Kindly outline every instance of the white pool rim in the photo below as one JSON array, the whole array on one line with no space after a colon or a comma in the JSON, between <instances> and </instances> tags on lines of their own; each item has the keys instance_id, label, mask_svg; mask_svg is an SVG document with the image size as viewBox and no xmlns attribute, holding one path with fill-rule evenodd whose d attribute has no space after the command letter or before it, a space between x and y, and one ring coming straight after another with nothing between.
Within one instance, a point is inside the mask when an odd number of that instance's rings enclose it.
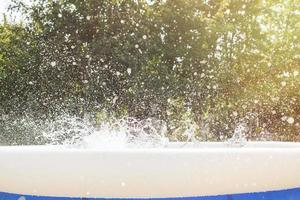
<instances>
[{"instance_id":1,"label":"white pool rim","mask_svg":"<svg viewBox=\"0 0 300 200\"><path fill-rule=\"evenodd\" d=\"M249 142L243 147L231 147L226 143L201 143L195 144L173 143L165 148L138 148L120 149L116 148L108 149L84 149L68 148L61 146L0 146L0 192L43 196L115 198L162 198L203 196L259 192L279 190L294 188L300 188L300 143L262 142Z\"/></svg>"}]
</instances>

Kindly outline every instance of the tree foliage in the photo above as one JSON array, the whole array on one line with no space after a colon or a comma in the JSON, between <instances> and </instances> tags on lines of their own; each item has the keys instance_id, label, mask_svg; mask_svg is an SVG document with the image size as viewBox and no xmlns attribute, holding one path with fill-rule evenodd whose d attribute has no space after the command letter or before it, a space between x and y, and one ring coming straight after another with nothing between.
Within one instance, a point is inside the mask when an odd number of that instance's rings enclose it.
<instances>
[{"instance_id":1,"label":"tree foliage","mask_svg":"<svg viewBox=\"0 0 300 200\"><path fill-rule=\"evenodd\" d=\"M108 0L33 0L31 5L25 5L19 1L15 2L14 9L22 12L26 19L22 24L5 22L0 25L0 109L3 114L18 114L33 113L47 117L63 112L83 117L87 113L105 112L115 116L130 116L138 119L155 118L167 121L170 137L183 127L193 123L197 125L197 137L201 140L219 140L232 133L237 124L244 123L249 127L249 139L299 140L300 100L300 4L299 0L236 1L226 0L207 1L203 0L166 0L162 1Z\"/></svg>"}]
</instances>

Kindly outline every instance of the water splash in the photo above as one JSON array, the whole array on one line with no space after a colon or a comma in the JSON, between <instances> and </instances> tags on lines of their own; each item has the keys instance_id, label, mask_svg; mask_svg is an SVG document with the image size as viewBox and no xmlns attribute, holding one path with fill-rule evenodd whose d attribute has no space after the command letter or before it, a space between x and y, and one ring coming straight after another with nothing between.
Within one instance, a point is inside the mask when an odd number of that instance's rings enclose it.
<instances>
[{"instance_id":1,"label":"water splash","mask_svg":"<svg viewBox=\"0 0 300 200\"><path fill-rule=\"evenodd\" d=\"M16 118L12 119L8 118L2 120L6 125L1 124L0 129L1 133L0 138L0 145L29 145L37 144L44 145L64 145L70 148L102 148L107 149L114 148L161 148L169 146L170 140L174 140L170 135L167 128L167 124L163 121L151 118L143 120L127 117L115 119L104 117L103 121L98 121L88 116L82 118L65 114L49 119L36 119L27 116L20 118ZM179 131L175 133L181 140L175 139L175 141L183 142L182 148L191 143L197 144L204 138L199 138L199 131L201 131L197 125L189 120L183 127L179 127ZM240 122L235 129L232 138L227 141L227 145L237 147L243 146L247 143L246 135L248 131L247 124Z\"/></svg>"},{"instance_id":2,"label":"water splash","mask_svg":"<svg viewBox=\"0 0 300 200\"><path fill-rule=\"evenodd\" d=\"M104 122L97 126L92 129L93 131L89 134L82 135L79 142L75 142L75 143L71 140L66 141L69 145L81 148L145 148L164 147L168 145L169 139L165 135L167 131L166 124L159 120L151 119L141 120L137 120L133 118L123 118L119 120L114 120L114 122Z\"/></svg>"},{"instance_id":3,"label":"water splash","mask_svg":"<svg viewBox=\"0 0 300 200\"><path fill-rule=\"evenodd\" d=\"M237 147L241 147L246 145L247 139L246 135L248 131L248 128L246 123L242 122L240 123L239 123L235 129L232 137L227 141L229 146Z\"/></svg>"},{"instance_id":4,"label":"water splash","mask_svg":"<svg viewBox=\"0 0 300 200\"><path fill-rule=\"evenodd\" d=\"M62 115L53 119L39 120L28 117L23 117L19 119L7 120L5 126L0 127L6 127L2 135L7 139L15 142L7 142L8 144L17 145L24 144L63 145L70 147L83 148L143 148L162 147L166 146L169 140L166 136L167 128L166 123L160 120L152 119L139 120L129 117L118 119L107 120L102 122L96 122L88 118L83 118L67 115ZM13 136L13 138L9 138L9 136ZM5 145L5 141L1 143Z\"/></svg>"}]
</instances>

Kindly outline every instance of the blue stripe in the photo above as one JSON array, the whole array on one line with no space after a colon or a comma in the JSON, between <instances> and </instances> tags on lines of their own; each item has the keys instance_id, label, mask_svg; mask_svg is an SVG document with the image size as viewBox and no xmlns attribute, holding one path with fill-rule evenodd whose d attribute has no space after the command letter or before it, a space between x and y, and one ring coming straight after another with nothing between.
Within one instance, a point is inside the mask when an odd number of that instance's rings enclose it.
<instances>
[{"instance_id":1,"label":"blue stripe","mask_svg":"<svg viewBox=\"0 0 300 200\"><path fill-rule=\"evenodd\" d=\"M225 195L194 197L187 197L165 198L128 198L125 200L300 200L300 188L294 188L296 189L291 189L275 191L265 192L250 193L236 194ZM0 192L0 200L120 200L122 199L112 198L79 198L57 197L35 196L8 193ZM125 199L124 197L123 200Z\"/></svg>"}]
</instances>

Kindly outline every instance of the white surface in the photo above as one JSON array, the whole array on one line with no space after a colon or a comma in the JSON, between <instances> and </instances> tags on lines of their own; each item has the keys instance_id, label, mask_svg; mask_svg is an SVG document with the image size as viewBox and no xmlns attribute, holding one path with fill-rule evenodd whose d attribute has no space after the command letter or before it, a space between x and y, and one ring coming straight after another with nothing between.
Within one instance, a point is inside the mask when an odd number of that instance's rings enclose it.
<instances>
[{"instance_id":1,"label":"white surface","mask_svg":"<svg viewBox=\"0 0 300 200\"><path fill-rule=\"evenodd\" d=\"M21 13L17 13L16 10L12 15L11 11L8 11L8 6L12 4L12 1L10 0L0 0L0 23L3 22L3 14L5 14L7 15L7 19L11 22L16 21L16 22L24 20L24 18ZM30 5L31 3L31 1L29 0L23 0L21 1L27 5Z\"/></svg>"},{"instance_id":2,"label":"white surface","mask_svg":"<svg viewBox=\"0 0 300 200\"><path fill-rule=\"evenodd\" d=\"M8 7L11 2L10 0L0 0L0 24L3 20L3 14L9 15L9 12L7 11Z\"/></svg>"},{"instance_id":3,"label":"white surface","mask_svg":"<svg viewBox=\"0 0 300 200\"><path fill-rule=\"evenodd\" d=\"M5 192L53 196L84 197L162 197L173 197L210 195L274 190L300 187L300 143L276 143L249 143L247 147L237 148L229 148L223 143L202 143L197 146L188 144L189 148L176 148L184 144L173 144L170 148L158 149L112 149L108 150L94 149L69 149L62 147L30 146L0 147L0 191Z\"/></svg>"}]
</instances>

